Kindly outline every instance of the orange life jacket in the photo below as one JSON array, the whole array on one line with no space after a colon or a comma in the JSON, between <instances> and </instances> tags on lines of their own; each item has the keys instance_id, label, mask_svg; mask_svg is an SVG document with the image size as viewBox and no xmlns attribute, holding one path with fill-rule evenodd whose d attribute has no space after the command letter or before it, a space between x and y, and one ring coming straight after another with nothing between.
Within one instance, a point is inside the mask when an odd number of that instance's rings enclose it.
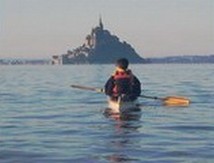
<instances>
[{"instance_id":1,"label":"orange life jacket","mask_svg":"<svg viewBox=\"0 0 214 163\"><path fill-rule=\"evenodd\" d=\"M113 75L114 81L113 94L116 96L123 94L129 94L131 92L132 82L133 76L131 71L129 70L125 71L115 71L115 73Z\"/></svg>"}]
</instances>

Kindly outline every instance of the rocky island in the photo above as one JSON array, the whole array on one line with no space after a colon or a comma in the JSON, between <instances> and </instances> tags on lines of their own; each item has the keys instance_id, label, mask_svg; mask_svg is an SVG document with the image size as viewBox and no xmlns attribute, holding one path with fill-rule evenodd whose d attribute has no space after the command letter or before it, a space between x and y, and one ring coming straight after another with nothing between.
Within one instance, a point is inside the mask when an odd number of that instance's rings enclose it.
<instances>
[{"instance_id":1,"label":"rocky island","mask_svg":"<svg viewBox=\"0 0 214 163\"><path fill-rule=\"evenodd\" d=\"M86 36L85 42L80 46L71 51L69 49L66 54L63 54L59 56L53 56L52 59L52 63L55 64L60 64L58 63L65 64L104 64L113 63L119 58L124 57L128 59L131 63L145 63L145 59L144 59L138 55L132 46L126 42L125 41L121 42L117 36L111 34L108 30L104 29L104 28L101 17L99 20L99 26L96 27L92 29L90 34Z\"/></svg>"}]
</instances>

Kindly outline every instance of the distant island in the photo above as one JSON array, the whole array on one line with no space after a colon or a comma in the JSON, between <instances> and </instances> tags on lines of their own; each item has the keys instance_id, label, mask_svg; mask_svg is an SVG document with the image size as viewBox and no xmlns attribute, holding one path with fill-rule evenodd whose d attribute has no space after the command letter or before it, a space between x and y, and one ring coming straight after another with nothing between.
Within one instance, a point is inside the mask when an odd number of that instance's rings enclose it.
<instances>
[{"instance_id":1,"label":"distant island","mask_svg":"<svg viewBox=\"0 0 214 163\"><path fill-rule=\"evenodd\" d=\"M214 63L214 54L206 55L190 55L162 57L144 58L141 57L130 44L124 41L122 43L117 36L111 34L108 30L104 29L104 24L103 26L101 16L99 20L99 25L91 30L91 33L86 36L85 41L82 45L72 50L68 50L66 54L55 55L50 59L0 59L0 65L51 65L60 64L64 65L69 64L109 64L114 63L119 58L124 57L128 59L130 63L147 64L168 64L173 63L186 64L209 63Z\"/></svg>"},{"instance_id":2,"label":"distant island","mask_svg":"<svg viewBox=\"0 0 214 163\"><path fill-rule=\"evenodd\" d=\"M20 59L12 58L10 59L0 59L0 65L49 65L51 63L50 59Z\"/></svg>"},{"instance_id":3,"label":"distant island","mask_svg":"<svg viewBox=\"0 0 214 163\"><path fill-rule=\"evenodd\" d=\"M210 55L204 55L206 56L199 55L195 55L179 56L174 56L164 57L156 58L158 57L150 58L146 58L146 63L161 64L174 63L189 64L193 63L191 64L204 63L214 63L214 54Z\"/></svg>"},{"instance_id":4,"label":"distant island","mask_svg":"<svg viewBox=\"0 0 214 163\"><path fill-rule=\"evenodd\" d=\"M201 55L197 55L181 56L176 56L162 57L156 58L158 57L150 58L145 58L144 61L145 61L144 64L213 64L214 62L214 54L210 55L204 55L206 56ZM0 59L0 65L48 65L52 64L53 60L49 59L11 59Z\"/></svg>"},{"instance_id":5,"label":"distant island","mask_svg":"<svg viewBox=\"0 0 214 163\"><path fill-rule=\"evenodd\" d=\"M121 42L117 36L111 34L108 30L104 29L104 28L101 17L99 20L99 26L96 27L92 29L90 34L86 36L85 41L82 45L78 47L73 50L68 50L66 54L64 54L57 56L53 56L52 59L52 63L55 64L60 64L58 63L65 64L100 64L113 63L119 58L124 57L128 59L131 63L145 63L145 59L144 59L138 54L136 52L132 46L126 42L125 41Z\"/></svg>"},{"instance_id":6,"label":"distant island","mask_svg":"<svg viewBox=\"0 0 214 163\"><path fill-rule=\"evenodd\" d=\"M52 56L51 64L56 64L104 64L113 63L119 58L124 57L128 59L132 63L156 64L177 63L214 63L214 54L206 55L207 56L201 55L178 56L161 57L159 58L156 57L152 58L142 58L129 43L125 42L126 41L121 42L117 36L111 34L108 30L104 29L104 26L100 17L99 21L99 25L91 30L91 33L86 36L85 41L82 45L72 50L68 50L66 54Z\"/></svg>"}]
</instances>

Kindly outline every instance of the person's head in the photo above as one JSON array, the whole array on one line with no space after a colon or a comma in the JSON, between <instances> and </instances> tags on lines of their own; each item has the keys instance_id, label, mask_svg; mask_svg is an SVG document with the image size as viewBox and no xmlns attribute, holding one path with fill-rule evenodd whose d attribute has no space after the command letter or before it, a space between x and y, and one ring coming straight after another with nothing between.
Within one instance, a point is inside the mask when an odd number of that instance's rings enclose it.
<instances>
[{"instance_id":1,"label":"person's head","mask_svg":"<svg viewBox=\"0 0 214 163\"><path fill-rule=\"evenodd\" d=\"M126 58L121 58L116 61L116 66L124 70L126 70L128 68L129 62Z\"/></svg>"}]
</instances>

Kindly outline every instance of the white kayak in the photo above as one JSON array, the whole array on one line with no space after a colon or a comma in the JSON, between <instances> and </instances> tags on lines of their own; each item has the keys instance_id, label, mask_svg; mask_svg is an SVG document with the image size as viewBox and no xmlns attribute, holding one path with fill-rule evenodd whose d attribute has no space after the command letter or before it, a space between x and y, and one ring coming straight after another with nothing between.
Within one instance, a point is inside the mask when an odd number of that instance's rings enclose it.
<instances>
[{"instance_id":1,"label":"white kayak","mask_svg":"<svg viewBox=\"0 0 214 163\"><path fill-rule=\"evenodd\" d=\"M137 108L139 111L139 103L138 105L137 101L120 101L122 100L114 101L109 99L108 102L108 108L111 109L112 112L117 113L126 113L131 111L135 111Z\"/></svg>"}]
</instances>

